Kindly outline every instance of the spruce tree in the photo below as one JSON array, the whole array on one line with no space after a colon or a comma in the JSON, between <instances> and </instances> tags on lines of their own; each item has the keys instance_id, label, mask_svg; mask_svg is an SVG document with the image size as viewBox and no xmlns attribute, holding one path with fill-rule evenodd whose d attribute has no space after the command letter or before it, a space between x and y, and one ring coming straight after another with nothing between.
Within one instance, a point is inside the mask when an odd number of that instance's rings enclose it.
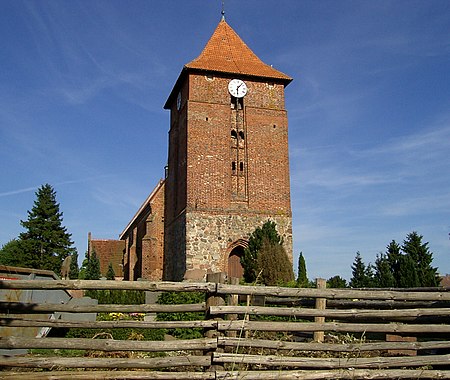
<instances>
[{"instance_id":1,"label":"spruce tree","mask_svg":"<svg viewBox=\"0 0 450 380\"><path fill-rule=\"evenodd\" d=\"M307 272L306 267L306 263L302 252L300 252L298 263L298 270L297 287L306 287L308 284Z\"/></svg>"},{"instance_id":2,"label":"spruce tree","mask_svg":"<svg viewBox=\"0 0 450 380\"><path fill-rule=\"evenodd\" d=\"M393 273L388 259L386 254L380 253L377 257L375 261L374 286L381 288L391 288L396 287L396 280Z\"/></svg>"},{"instance_id":3,"label":"spruce tree","mask_svg":"<svg viewBox=\"0 0 450 380\"><path fill-rule=\"evenodd\" d=\"M106 275L106 279L109 280L115 280L115 274L112 263L110 262L109 261L108 269Z\"/></svg>"},{"instance_id":4,"label":"spruce tree","mask_svg":"<svg viewBox=\"0 0 450 380\"><path fill-rule=\"evenodd\" d=\"M99 280L101 276L100 267L100 263L95 251L94 251L88 256L88 260L85 273L85 279L88 280Z\"/></svg>"},{"instance_id":5,"label":"spruce tree","mask_svg":"<svg viewBox=\"0 0 450 380\"><path fill-rule=\"evenodd\" d=\"M76 252L74 252L71 257L69 272L69 279L78 279L79 277L78 255L78 253Z\"/></svg>"},{"instance_id":6,"label":"spruce tree","mask_svg":"<svg viewBox=\"0 0 450 380\"><path fill-rule=\"evenodd\" d=\"M402 274L400 271L400 263L402 254L400 245L394 240L392 240L387 247L386 256L386 261L387 261L394 278L394 287L399 287L399 281Z\"/></svg>"},{"instance_id":7,"label":"spruce tree","mask_svg":"<svg viewBox=\"0 0 450 380\"><path fill-rule=\"evenodd\" d=\"M373 279L372 266L369 264L367 267L364 263L361 257L360 252L357 252L354 262L352 265L352 277L350 281L349 286L353 288L360 288L369 287L373 286Z\"/></svg>"},{"instance_id":8,"label":"spruce tree","mask_svg":"<svg viewBox=\"0 0 450 380\"><path fill-rule=\"evenodd\" d=\"M403 243L402 250L406 255L410 256L415 265L416 270L419 281L419 286L424 287L435 287L439 285L440 280L437 272L437 268L432 267L433 256L428 247L428 243L422 243L423 236L414 231L407 235L407 236Z\"/></svg>"},{"instance_id":9,"label":"spruce tree","mask_svg":"<svg viewBox=\"0 0 450 380\"><path fill-rule=\"evenodd\" d=\"M412 257L406 254L407 255L401 255L399 259L399 271L401 275L398 280L398 287L403 288L414 288L420 286L420 280L417 272L415 263Z\"/></svg>"},{"instance_id":10,"label":"spruce tree","mask_svg":"<svg viewBox=\"0 0 450 380\"><path fill-rule=\"evenodd\" d=\"M51 270L58 274L60 273L61 266L64 259L76 251L72 246L71 235L62 224L62 212L60 212L60 207L56 200L56 193L50 184L44 184L36 191L36 198L33 208L28 213L28 219L25 221L21 221L21 225L27 230L20 234L19 238L23 252L22 262L23 266L28 266L37 269L42 269Z\"/></svg>"}]
</instances>

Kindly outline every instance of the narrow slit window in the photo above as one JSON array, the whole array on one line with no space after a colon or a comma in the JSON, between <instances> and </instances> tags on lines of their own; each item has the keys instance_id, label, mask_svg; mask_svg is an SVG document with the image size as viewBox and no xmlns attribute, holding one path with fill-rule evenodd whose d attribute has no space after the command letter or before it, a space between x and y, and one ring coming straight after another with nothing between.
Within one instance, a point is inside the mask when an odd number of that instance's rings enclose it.
<instances>
[{"instance_id":1,"label":"narrow slit window","mask_svg":"<svg viewBox=\"0 0 450 380\"><path fill-rule=\"evenodd\" d=\"M239 138L242 140L244 140L244 132L243 131L239 131Z\"/></svg>"},{"instance_id":2,"label":"narrow slit window","mask_svg":"<svg viewBox=\"0 0 450 380\"><path fill-rule=\"evenodd\" d=\"M239 170L242 172L244 169L244 163L242 162L240 162L239 166Z\"/></svg>"},{"instance_id":3,"label":"narrow slit window","mask_svg":"<svg viewBox=\"0 0 450 380\"><path fill-rule=\"evenodd\" d=\"M231 138L233 139L237 139L238 134L237 134L236 130L233 129L231 132Z\"/></svg>"}]
</instances>

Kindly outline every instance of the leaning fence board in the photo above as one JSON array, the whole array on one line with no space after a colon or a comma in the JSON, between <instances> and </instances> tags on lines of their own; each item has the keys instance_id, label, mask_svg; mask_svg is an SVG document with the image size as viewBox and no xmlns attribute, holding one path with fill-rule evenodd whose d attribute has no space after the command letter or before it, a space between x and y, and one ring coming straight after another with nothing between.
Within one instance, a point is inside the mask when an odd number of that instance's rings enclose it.
<instances>
[{"instance_id":1,"label":"leaning fence board","mask_svg":"<svg viewBox=\"0 0 450 380\"><path fill-rule=\"evenodd\" d=\"M216 284L212 283L169 282L167 281L119 281L97 280L16 280L12 281L4 280L0 280L0 289L63 289L86 290L111 290L115 289L128 290L159 291L208 292L214 292L216 289Z\"/></svg>"},{"instance_id":2,"label":"leaning fence board","mask_svg":"<svg viewBox=\"0 0 450 380\"><path fill-rule=\"evenodd\" d=\"M142 368L146 369L185 366L211 366L211 357L207 356L193 356L176 356L149 358L95 358L85 357L81 358L59 357L3 357L0 362L0 366L34 368L53 368L57 367L64 368Z\"/></svg>"},{"instance_id":3,"label":"leaning fence board","mask_svg":"<svg viewBox=\"0 0 450 380\"><path fill-rule=\"evenodd\" d=\"M272 366L287 367L314 368L327 368L331 369L342 368L384 368L395 367L412 366L416 367L432 365L444 365L448 366L450 363L450 355L437 355L409 357L397 357L345 358L322 358L300 357L293 357L269 355L255 355L243 354L223 353L215 352L213 355L213 363L232 363L236 365L247 364L274 367Z\"/></svg>"},{"instance_id":4,"label":"leaning fence board","mask_svg":"<svg viewBox=\"0 0 450 380\"><path fill-rule=\"evenodd\" d=\"M252 339L225 337L218 337L218 345L239 348L239 347L254 348L260 348L280 350L312 351L348 352L374 351L393 350L431 350L446 349L450 348L450 341L411 342L359 342L344 344L346 343L316 343L292 342L261 339Z\"/></svg>"},{"instance_id":5,"label":"leaning fence board","mask_svg":"<svg viewBox=\"0 0 450 380\"><path fill-rule=\"evenodd\" d=\"M202 312L206 311L206 303L192 304L169 305L151 304L125 305L115 304L80 305L64 304L42 304L30 303L8 302L0 302L0 312L7 313L24 313L59 312L80 312L84 313L89 312L105 313L114 312L139 313L156 313L160 312L164 313L187 312Z\"/></svg>"},{"instance_id":6,"label":"leaning fence board","mask_svg":"<svg viewBox=\"0 0 450 380\"><path fill-rule=\"evenodd\" d=\"M405 301L409 300L420 301L450 301L450 292L414 292L392 291L366 291L350 289L327 289L305 288L287 288L264 286L253 286L217 284L217 294L224 294L255 295L286 297L326 298L329 299L357 299L362 298L368 300L392 300Z\"/></svg>"},{"instance_id":7,"label":"leaning fence board","mask_svg":"<svg viewBox=\"0 0 450 380\"><path fill-rule=\"evenodd\" d=\"M95 321L97 322L79 321L46 320L40 319L14 319L13 317L9 317L2 315L4 316L0 316L0 326L15 327L43 327L66 328L90 328L94 329L113 328L142 328L157 329L166 328L170 329L177 328L215 328L217 323L216 321L207 320L203 321L153 321L155 322L122 320L114 321Z\"/></svg>"},{"instance_id":8,"label":"leaning fence board","mask_svg":"<svg viewBox=\"0 0 450 380\"><path fill-rule=\"evenodd\" d=\"M74 380L90 380L94 379L99 380L134 379L132 380L180 380L184 379L195 380L215 380L216 376L214 372L170 372L135 370L131 371L106 371L102 370L94 371L75 371L70 371L36 372L0 372L0 379L15 380L23 380L27 374L32 374L32 380L65 380L69 379Z\"/></svg>"},{"instance_id":9,"label":"leaning fence board","mask_svg":"<svg viewBox=\"0 0 450 380\"><path fill-rule=\"evenodd\" d=\"M417 318L426 316L443 317L448 317L450 313L450 308L409 309L395 310L364 310L358 309L336 310L330 309L326 310L310 309L305 308L281 307L241 306L211 306L209 310L211 315L226 314L268 315L305 318L319 317L319 316L336 319L348 319L352 320L361 319L386 319L390 320L395 319Z\"/></svg>"},{"instance_id":10,"label":"leaning fence board","mask_svg":"<svg viewBox=\"0 0 450 380\"><path fill-rule=\"evenodd\" d=\"M44 349L69 349L90 350L113 351L144 351L153 352L168 351L213 349L217 348L217 339L196 339L184 340L162 341L140 341L124 340L102 339L93 339L73 338L69 339L61 338L28 338L8 337L6 338L0 338L0 348L5 349L29 349L33 348Z\"/></svg>"},{"instance_id":11,"label":"leaning fence board","mask_svg":"<svg viewBox=\"0 0 450 380\"><path fill-rule=\"evenodd\" d=\"M450 379L450 371L428 370L410 370L398 369L374 370L347 369L343 370L336 370L304 371L300 370L294 371L256 371L216 371L216 380L309 380L337 380L386 379Z\"/></svg>"},{"instance_id":12,"label":"leaning fence board","mask_svg":"<svg viewBox=\"0 0 450 380\"><path fill-rule=\"evenodd\" d=\"M218 321L218 331L246 331L250 330L259 331L277 331L306 332L325 331L362 333L366 332L381 333L396 333L398 334L405 333L409 334L414 333L450 333L450 325L410 325L395 323L381 324L371 323L358 324L325 322L327 323L299 322L265 322L240 320L238 321Z\"/></svg>"}]
</instances>

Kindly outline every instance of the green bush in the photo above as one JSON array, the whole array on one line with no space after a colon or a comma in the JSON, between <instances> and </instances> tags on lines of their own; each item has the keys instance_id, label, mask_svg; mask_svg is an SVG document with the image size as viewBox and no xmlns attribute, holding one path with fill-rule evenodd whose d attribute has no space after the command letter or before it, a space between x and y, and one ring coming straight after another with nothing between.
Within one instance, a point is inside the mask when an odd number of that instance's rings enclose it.
<instances>
[{"instance_id":1,"label":"green bush","mask_svg":"<svg viewBox=\"0 0 450 380\"><path fill-rule=\"evenodd\" d=\"M202 303L205 301L205 297L204 293L198 292L165 292L159 296L157 303L166 305L179 304L191 304ZM162 321L187 321L204 320L205 317L203 313L195 312L197 313L190 313L187 312L183 313L157 313L157 320ZM202 338L203 336L202 328L195 328L185 329L177 328L168 330L168 334L180 339L189 339Z\"/></svg>"}]
</instances>

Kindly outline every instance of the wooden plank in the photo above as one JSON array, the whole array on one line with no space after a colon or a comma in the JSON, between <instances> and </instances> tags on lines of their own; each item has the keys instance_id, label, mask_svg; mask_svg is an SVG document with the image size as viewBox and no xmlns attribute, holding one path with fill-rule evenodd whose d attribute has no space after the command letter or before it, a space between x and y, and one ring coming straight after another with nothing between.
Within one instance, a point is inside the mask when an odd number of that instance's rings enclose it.
<instances>
[{"instance_id":1,"label":"wooden plank","mask_svg":"<svg viewBox=\"0 0 450 380\"><path fill-rule=\"evenodd\" d=\"M89 350L112 351L145 351L150 352L211 349L217 348L217 339L196 339L184 340L162 341L140 341L124 340L102 339L64 338L32 338L9 337L0 339L0 348L5 349L30 349L34 348L43 349L70 349Z\"/></svg>"},{"instance_id":2,"label":"wooden plank","mask_svg":"<svg viewBox=\"0 0 450 380\"><path fill-rule=\"evenodd\" d=\"M322 310L294 307L269 307L247 306L211 306L210 311L210 315L223 314L259 315L283 316L297 318L312 318L321 316L326 318L352 320L381 319L386 320L412 319L431 316L434 317L448 317L450 314L450 308L431 308L388 310L375 310L353 309L338 310L330 309Z\"/></svg>"},{"instance_id":3,"label":"wooden plank","mask_svg":"<svg viewBox=\"0 0 450 380\"><path fill-rule=\"evenodd\" d=\"M412 292L385 290L379 290L334 289L296 288L289 288L262 286L252 286L217 284L217 294L259 295L283 297L312 298L341 299L383 300L387 301L391 300L400 301L450 301L450 292Z\"/></svg>"},{"instance_id":4,"label":"wooden plank","mask_svg":"<svg viewBox=\"0 0 450 380\"><path fill-rule=\"evenodd\" d=\"M130 379L139 380L179 380L183 379L198 380L215 380L215 372L170 372L134 370L130 371L75 371L70 371L33 372L14 372L10 371L0 372L0 379L11 380L23 380L28 373L33 380L65 380L69 379L74 380L93 380L91 379L102 380Z\"/></svg>"},{"instance_id":5,"label":"wooden plank","mask_svg":"<svg viewBox=\"0 0 450 380\"><path fill-rule=\"evenodd\" d=\"M327 369L350 368L378 368L401 367L413 366L416 367L432 365L450 365L450 355L436 355L409 357L395 357L347 358L322 358L300 357L293 357L269 355L254 355L226 353L215 353L213 356L213 363L224 363L247 364L258 365L270 367L276 366L283 367L318 368Z\"/></svg>"},{"instance_id":6,"label":"wooden plank","mask_svg":"<svg viewBox=\"0 0 450 380\"><path fill-rule=\"evenodd\" d=\"M217 321L155 321L151 322L143 321L131 321L127 320L109 321L97 321L93 322L85 321L65 321L59 320L27 319L18 319L2 315L4 316L0 316L0 326L15 327L43 327L66 328L95 328L99 329L108 328L143 328L156 329L165 328L169 329L178 328L216 328Z\"/></svg>"},{"instance_id":7,"label":"wooden plank","mask_svg":"<svg viewBox=\"0 0 450 380\"><path fill-rule=\"evenodd\" d=\"M90 290L111 290L115 289L128 290L159 291L172 291L195 292L214 292L217 286L212 283L176 282L160 281L119 281L97 280L16 280L12 281L8 280L0 280L0 289L67 289Z\"/></svg>"},{"instance_id":8,"label":"wooden plank","mask_svg":"<svg viewBox=\"0 0 450 380\"><path fill-rule=\"evenodd\" d=\"M417 370L395 369L387 369L383 370L379 369L372 370L368 369L345 369L341 370L326 370L314 371L298 370L294 371L290 370L276 371L216 371L216 380L309 380L339 380L382 379L439 379L450 379L450 371L440 370Z\"/></svg>"},{"instance_id":9,"label":"wooden plank","mask_svg":"<svg viewBox=\"0 0 450 380\"><path fill-rule=\"evenodd\" d=\"M0 363L0 367L14 367L37 368L129 368L145 368L143 369L188 366L211 366L211 357L199 356L165 356L167 357L145 358L95 358L85 357L81 358L77 357L72 358L68 357L3 357Z\"/></svg>"},{"instance_id":10,"label":"wooden plank","mask_svg":"<svg viewBox=\"0 0 450 380\"><path fill-rule=\"evenodd\" d=\"M302 370L264 371L242 371L188 372L133 371L63 371L41 372L33 372L32 375L33 380L64 380L68 379L79 380L88 380L95 379L100 380L127 379L145 380L149 379L162 380L179 380L183 379L198 380L303 380L334 380L385 379L450 379L450 371L440 370L414 370L396 369L376 370L346 369L344 370L314 370L306 371ZM9 372L0 372L0 379L11 380L22 380L27 372Z\"/></svg>"},{"instance_id":11,"label":"wooden plank","mask_svg":"<svg viewBox=\"0 0 450 380\"><path fill-rule=\"evenodd\" d=\"M319 343L291 342L271 340L235 338L225 337L218 337L218 346L240 347L263 348L269 349L284 350L335 352L349 352L372 351L380 351L392 349L434 350L441 349L446 349L450 348L450 341L411 342L372 342L368 343L362 342L357 342L349 344L341 343Z\"/></svg>"},{"instance_id":12,"label":"wooden plank","mask_svg":"<svg viewBox=\"0 0 450 380\"><path fill-rule=\"evenodd\" d=\"M206 311L206 303L192 304L170 305L150 304L128 305L110 304L88 305L54 304L40 304L30 303L8 302L0 302L0 312L7 313L31 313L54 312L84 312L82 313L91 312L104 313L115 312L138 313L153 313L162 312L166 313L177 312L202 312Z\"/></svg>"},{"instance_id":13,"label":"wooden plank","mask_svg":"<svg viewBox=\"0 0 450 380\"><path fill-rule=\"evenodd\" d=\"M429 333L450 333L450 325L410 325L395 323L378 324L374 323L357 324L328 322L321 324L309 322L264 322L239 320L240 321L228 321L218 322L218 327L219 331L233 330L240 331L254 330L255 331L272 331L309 332L320 331L351 332L360 333L367 332L394 333Z\"/></svg>"}]
</instances>

